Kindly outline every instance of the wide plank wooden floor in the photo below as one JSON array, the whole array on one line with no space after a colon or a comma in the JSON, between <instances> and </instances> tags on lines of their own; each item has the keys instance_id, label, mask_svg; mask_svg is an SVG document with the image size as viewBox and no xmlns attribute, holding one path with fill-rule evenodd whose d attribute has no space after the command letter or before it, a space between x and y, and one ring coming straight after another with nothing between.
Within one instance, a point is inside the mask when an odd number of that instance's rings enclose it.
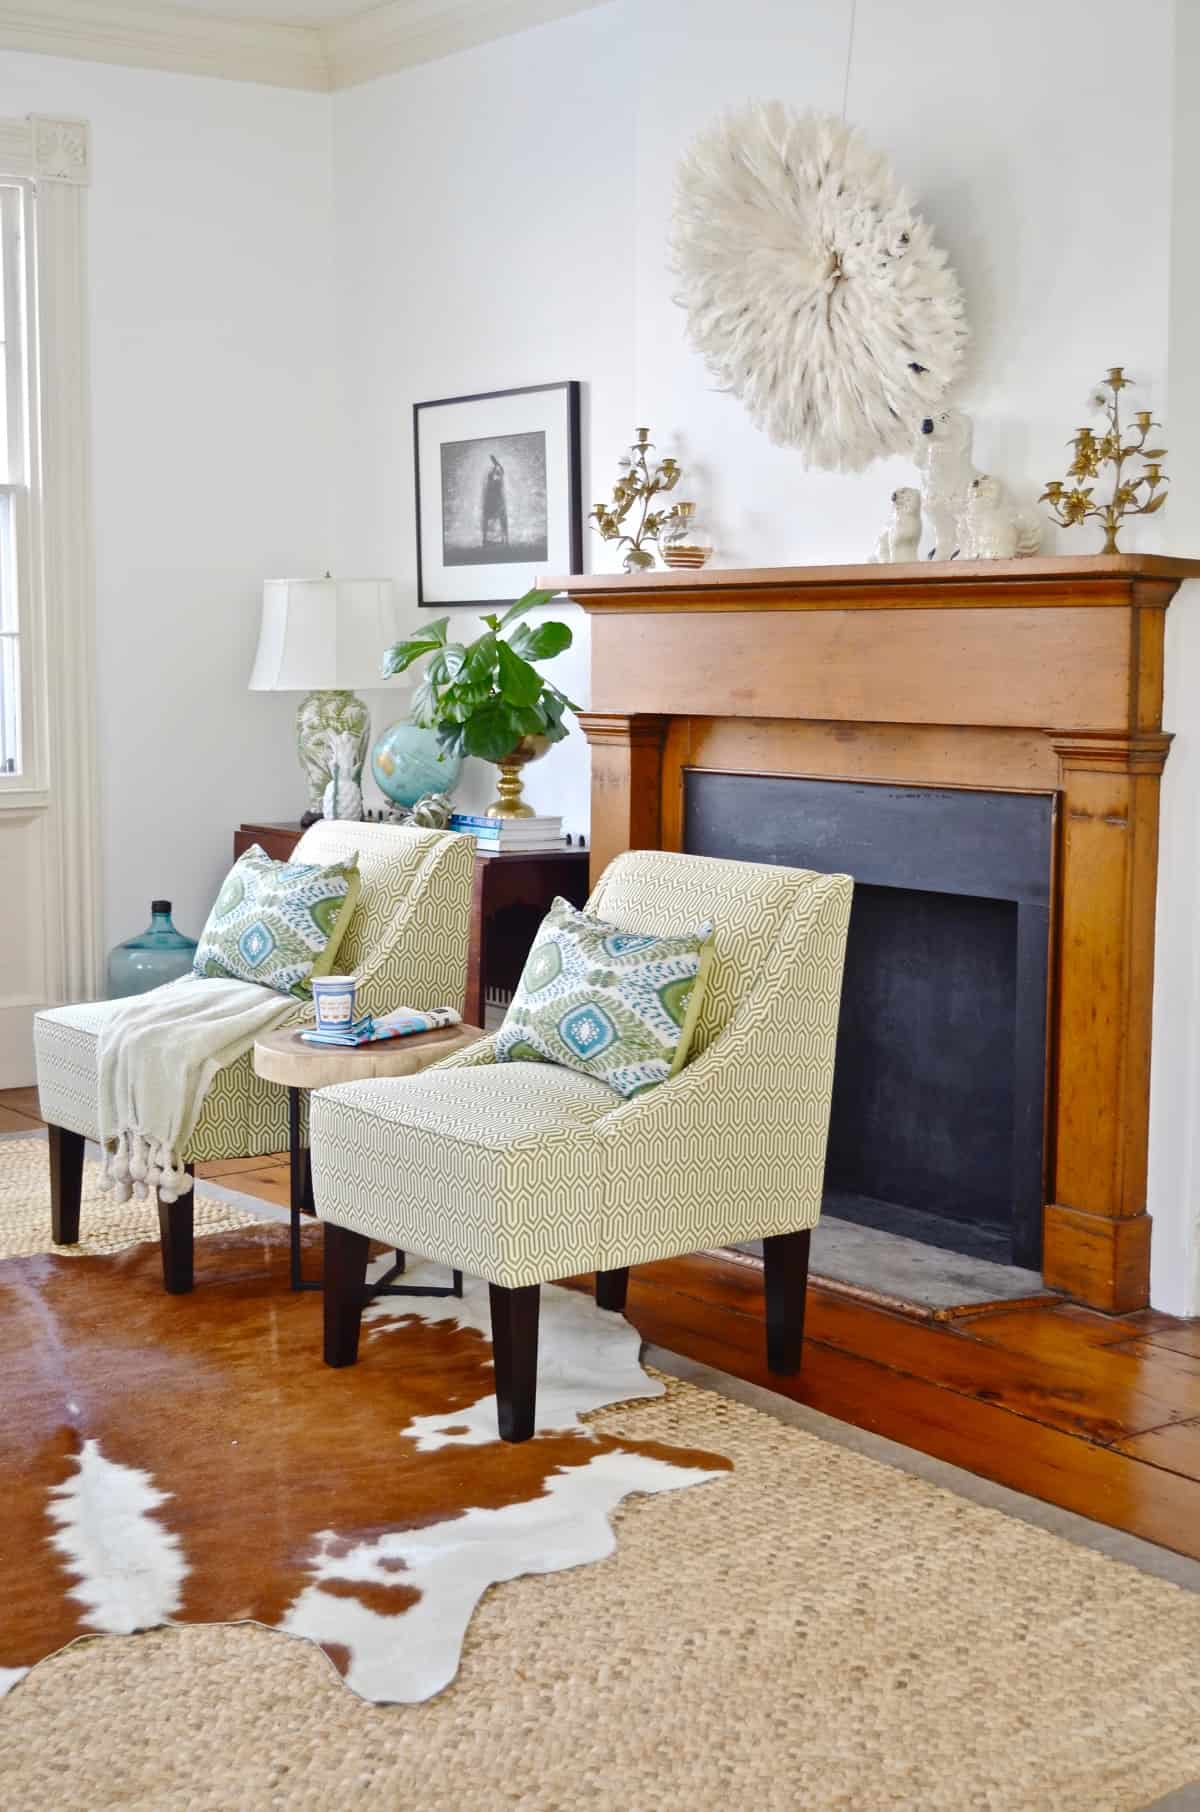
<instances>
[{"instance_id":1,"label":"wide plank wooden floor","mask_svg":"<svg viewBox=\"0 0 1200 1812\"><path fill-rule=\"evenodd\" d=\"M627 1314L647 1340L1026 1493L1200 1559L1200 1321L1184 1322L1153 1311L1111 1318L1066 1302L990 1310L945 1321L916 1321L814 1285L810 1292L803 1367L794 1379L777 1379L766 1371L760 1273L750 1265L708 1254L638 1268L632 1275ZM281 1206L288 1201L287 1161L283 1158L233 1160L200 1167L202 1175ZM36 1090L0 1090L0 1132L39 1127Z\"/></svg>"}]
</instances>

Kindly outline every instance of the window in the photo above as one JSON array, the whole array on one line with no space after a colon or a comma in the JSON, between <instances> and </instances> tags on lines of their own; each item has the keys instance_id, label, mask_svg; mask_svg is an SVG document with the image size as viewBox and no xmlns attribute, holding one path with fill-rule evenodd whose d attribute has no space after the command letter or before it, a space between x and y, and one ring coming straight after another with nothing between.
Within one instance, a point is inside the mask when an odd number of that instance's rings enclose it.
<instances>
[{"instance_id":1,"label":"window","mask_svg":"<svg viewBox=\"0 0 1200 1812\"><path fill-rule=\"evenodd\" d=\"M24 570L23 550L28 544L30 454L29 449L27 227L29 196L20 184L0 184L0 789L22 779L27 786L32 778L34 738L32 680L36 662L29 622L23 619L22 598Z\"/></svg>"}]
</instances>

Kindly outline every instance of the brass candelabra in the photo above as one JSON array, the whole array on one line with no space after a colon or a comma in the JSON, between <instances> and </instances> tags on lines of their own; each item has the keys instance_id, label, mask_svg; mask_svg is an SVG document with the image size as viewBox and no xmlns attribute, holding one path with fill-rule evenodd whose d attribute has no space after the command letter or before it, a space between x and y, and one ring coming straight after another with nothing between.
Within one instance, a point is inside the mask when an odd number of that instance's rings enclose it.
<instances>
[{"instance_id":1,"label":"brass candelabra","mask_svg":"<svg viewBox=\"0 0 1200 1812\"><path fill-rule=\"evenodd\" d=\"M1104 554L1118 553L1117 534L1124 518L1157 512L1167 500L1167 492L1160 488L1170 482L1160 468L1167 449L1145 445L1152 429L1160 426L1147 410L1134 413L1135 428L1126 442L1120 419L1120 391L1131 383L1121 367L1113 367L1097 391L1097 398L1107 415L1107 428L1100 434L1084 426L1071 439L1075 454L1065 481L1049 481L1039 501L1047 503L1060 526L1071 526L1095 517L1105 528ZM1098 478L1104 466L1114 467L1112 495L1107 502L1094 501L1094 487L1085 481ZM1123 471L1127 460L1137 457L1146 467L1137 477L1127 477Z\"/></svg>"},{"instance_id":2,"label":"brass candelabra","mask_svg":"<svg viewBox=\"0 0 1200 1812\"><path fill-rule=\"evenodd\" d=\"M627 573L653 568L654 556L644 543L657 541L670 530L687 524L695 505L681 503L665 509L651 507L656 498L674 490L682 474L675 459L668 456L654 463L651 458L654 448L648 427L636 428L636 441L618 463L623 473L614 486L611 503L597 503L588 516L603 539L627 548L622 562ZM634 533L623 532L628 517L639 503L642 511Z\"/></svg>"}]
</instances>

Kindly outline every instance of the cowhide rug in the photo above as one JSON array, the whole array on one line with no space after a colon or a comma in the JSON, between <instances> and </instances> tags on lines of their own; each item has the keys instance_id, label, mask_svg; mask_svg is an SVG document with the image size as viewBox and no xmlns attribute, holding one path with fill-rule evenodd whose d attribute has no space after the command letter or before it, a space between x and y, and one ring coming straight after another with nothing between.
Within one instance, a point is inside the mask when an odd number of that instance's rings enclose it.
<instances>
[{"instance_id":1,"label":"cowhide rug","mask_svg":"<svg viewBox=\"0 0 1200 1812\"><path fill-rule=\"evenodd\" d=\"M366 1315L358 1365L335 1372L321 1363L321 1297L287 1290L285 1230L265 1225L196 1241L197 1289L185 1298L163 1293L158 1247L145 1242L103 1257L38 1256L0 1262L0 1468L5 1579L0 1598L0 1693L77 1636L131 1632L166 1623L253 1621L321 1645L352 1689L372 1701L417 1701L434 1695L454 1677L471 1612L490 1584L601 1560L615 1549L609 1514L629 1494L662 1492L715 1479L729 1468L724 1457L592 1433L579 1419L599 1406L663 1393L640 1368L637 1332L577 1291L543 1290L537 1437L516 1447L497 1439L486 1286L468 1280L465 1299L381 1298ZM406 1282L447 1280L412 1264ZM319 1243L309 1235L307 1267L319 1265Z\"/></svg>"}]
</instances>

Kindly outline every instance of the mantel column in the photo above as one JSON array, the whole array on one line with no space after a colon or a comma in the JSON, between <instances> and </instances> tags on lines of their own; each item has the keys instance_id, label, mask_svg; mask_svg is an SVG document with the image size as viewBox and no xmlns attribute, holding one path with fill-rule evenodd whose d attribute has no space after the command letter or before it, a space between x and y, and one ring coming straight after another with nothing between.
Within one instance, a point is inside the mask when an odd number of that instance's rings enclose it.
<instances>
[{"instance_id":1,"label":"mantel column","mask_svg":"<svg viewBox=\"0 0 1200 1812\"><path fill-rule=\"evenodd\" d=\"M614 714L583 712L578 717L592 751L591 786L591 883L593 888L610 861L623 851L661 847L661 779L663 748L669 717L657 714Z\"/></svg>"},{"instance_id":2,"label":"mantel column","mask_svg":"<svg viewBox=\"0 0 1200 1812\"><path fill-rule=\"evenodd\" d=\"M1055 736L1063 796L1057 1017L1058 1083L1054 1105L1053 1160L1045 1218L1043 1269L1046 1283L1104 1311L1127 1312L1148 1302L1150 1229L1146 1200L1150 1046L1160 778L1171 738L1160 731L1148 731L1130 736Z\"/></svg>"}]
</instances>

